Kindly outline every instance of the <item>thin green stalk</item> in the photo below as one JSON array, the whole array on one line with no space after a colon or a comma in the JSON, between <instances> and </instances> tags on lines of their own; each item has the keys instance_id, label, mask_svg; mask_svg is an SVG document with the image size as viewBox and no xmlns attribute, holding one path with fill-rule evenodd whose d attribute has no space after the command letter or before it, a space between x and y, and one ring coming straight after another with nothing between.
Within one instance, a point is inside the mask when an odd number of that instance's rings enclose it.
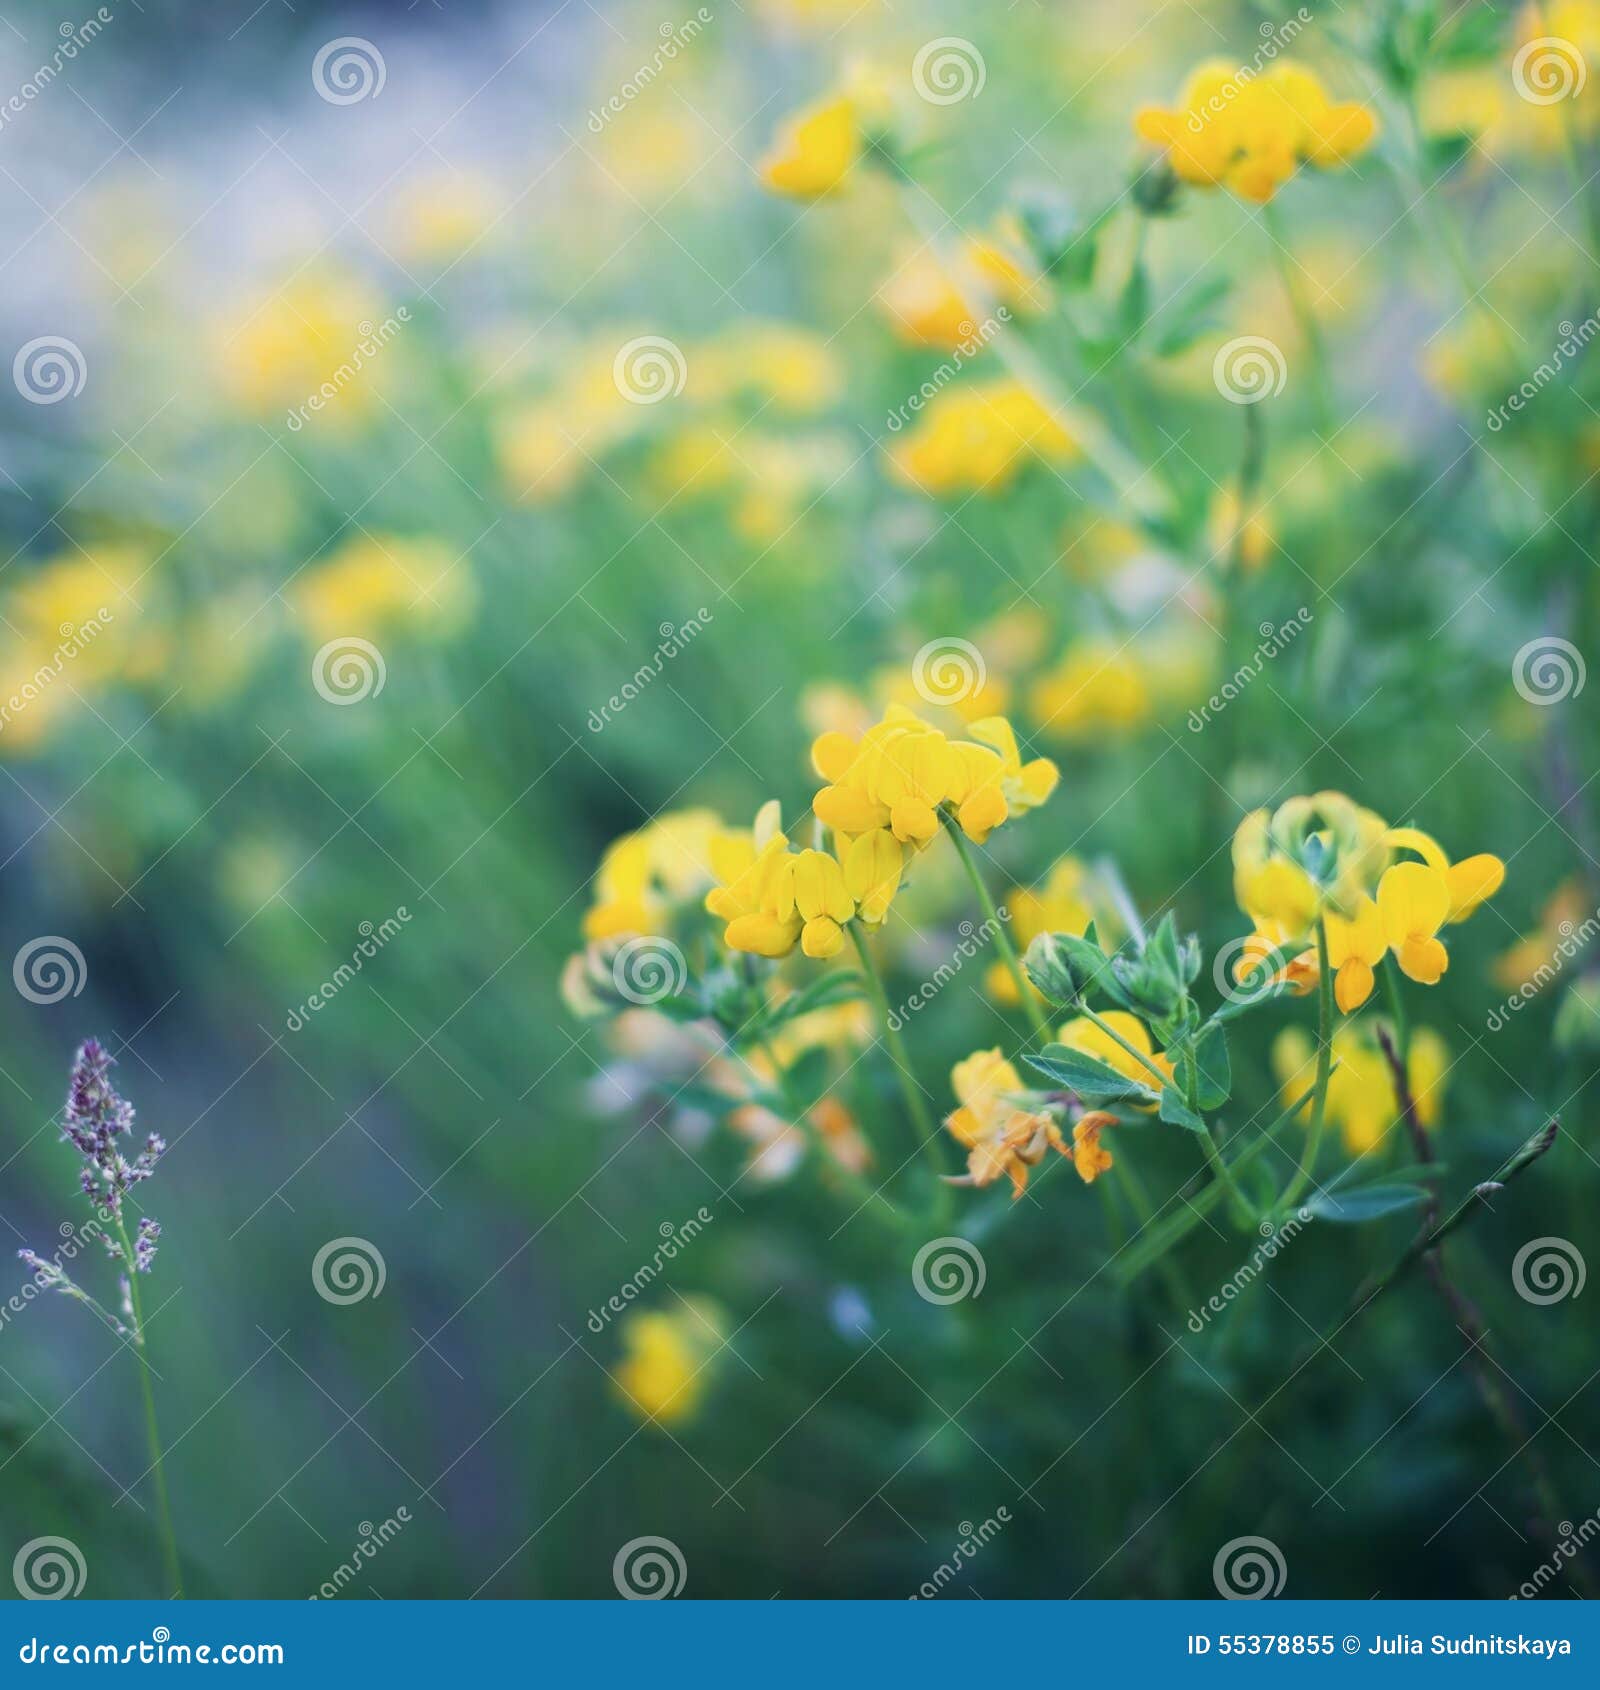
<instances>
[{"instance_id":1,"label":"thin green stalk","mask_svg":"<svg viewBox=\"0 0 1600 1690\"><path fill-rule=\"evenodd\" d=\"M1115 1166L1120 1178L1120 1187L1133 1209L1141 1236L1154 1225L1155 1213L1145 1186L1128 1154L1125 1140L1119 1139L1115 1157ZM1187 1314L1196 1308L1196 1298L1183 1270L1174 1257L1167 1255L1160 1258L1156 1265L1169 1294L1177 1308Z\"/></svg>"},{"instance_id":2,"label":"thin green stalk","mask_svg":"<svg viewBox=\"0 0 1600 1690\"><path fill-rule=\"evenodd\" d=\"M1286 1208L1293 1204L1310 1181L1321 1145L1325 1123L1327 1095L1332 1061L1332 1035L1335 1013L1332 973L1329 964L1325 923L1320 913L1315 924L1319 973L1319 1029L1316 1077L1312 1118L1299 1166L1279 1200L1278 1208Z\"/></svg>"},{"instance_id":3,"label":"thin green stalk","mask_svg":"<svg viewBox=\"0 0 1600 1690\"><path fill-rule=\"evenodd\" d=\"M165 1476L163 1453L147 1356L145 1330L135 1257L124 1223L119 1213L116 1224L127 1273L134 1328L134 1344L138 1362L148 1445L157 1498L168 1593L174 1598L183 1598L182 1575Z\"/></svg>"},{"instance_id":4,"label":"thin green stalk","mask_svg":"<svg viewBox=\"0 0 1600 1690\"><path fill-rule=\"evenodd\" d=\"M934 1173L938 1208L942 1213L948 1206L948 1187L943 1183L945 1170L939 1154L939 1133L933 1122L917 1083L905 1044L894 1022L893 1013L879 971L856 921L846 924L861 963L862 970L879 1013L902 1095L926 1157Z\"/></svg>"},{"instance_id":5,"label":"thin green stalk","mask_svg":"<svg viewBox=\"0 0 1600 1690\"><path fill-rule=\"evenodd\" d=\"M1045 1043L1051 1042L1053 1034L1040 999L1028 979L997 908L989 892L967 841L958 824L947 822L947 827L963 866L975 890L980 906L993 932L997 948L1014 981L1021 1005L1028 1015L1036 1035Z\"/></svg>"}]
</instances>

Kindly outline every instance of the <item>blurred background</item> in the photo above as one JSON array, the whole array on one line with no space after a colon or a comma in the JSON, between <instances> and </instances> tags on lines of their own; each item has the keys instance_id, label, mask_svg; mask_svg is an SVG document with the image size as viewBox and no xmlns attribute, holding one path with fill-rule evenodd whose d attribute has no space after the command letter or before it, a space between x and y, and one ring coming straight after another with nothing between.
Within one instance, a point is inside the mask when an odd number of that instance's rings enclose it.
<instances>
[{"instance_id":1,"label":"blurred background","mask_svg":"<svg viewBox=\"0 0 1600 1690\"><path fill-rule=\"evenodd\" d=\"M1360 13L1239 4L538 0L51 8L2 0L0 107L0 523L0 942L16 987L0 1026L0 1237L48 1255L86 1215L57 1126L73 1049L97 1033L144 1128L170 1145L140 1203L164 1228L144 1298L178 1539L194 1596L614 1596L623 1546L667 1538L699 1596L1200 1596L1226 1543L1269 1537L1295 1596L1509 1595L1547 1558L1545 1538L1595 1513L1594 1393L1580 1303L1520 1298L1511 1261L1533 1238L1596 1245L1587 916L1596 909L1595 718L1581 689L1595 618L1593 88L1556 103L1518 94L1519 42L1600 47L1596 9L1375 2ZM1419 1275L1298 1368L1299 1353L1413 1236L1415 1212L1311 1229L1199 1334L1164 1273L1120 1277L1102 1205L1053 1157L1017 1201L958 1189L953 1227L983 1250L984 1290L952 1309L916 1294L913 1237L879 1223L846 1181L923 1194L892 1069L861 1002L840 1003L796 1036L827 1146L701 1079L717 1036L645 1009L585 1020L562 989L607 844L663 815L705 808L742 827L769 797L805 815L811 738L906 697L918 652L951 639L982 655L984 702L1063 771L1055 797L984 851L993 887L1074 889L1078 867L1201 935L1208 956L1238 934L1227 847L1245 810L1325 786L1510 867L1504 892L1453 937L1450 974L1412 1009L1449 1052L1435 1137L1452 1201L1557 1111L1564 1141L1473 1225L1453 1263L1495 1343L1494 1376L1541 1463L1544 1501L1475 1382L1455 1323ZM0 1554L48 1534L81 1550L90 1596L154 1595L161 1579L133 1356L77 1305L39 1296L0 1321ZM1208 56L1249 66L1267 41L1381 116L1377 141L1345 170L1304 171L1267 206L1197 189L1133 210L1150 154L1132 124ZM1060 227L1087 262L1076 275L1023 266L1008 332L1135 466L1133 492L1039 449L984 479L970 417L929 438L920 394L1014 375L998 347L953 355L972 332L929 243ZM877 170L815 205L764 192L757 168L785 116L854 76L890 89L909 183ZM905 1038L934 1116L952 1109L951 1064L1028 1032L983 957L908 1016ZM953 859L932 851L881 941L898 1003L951 957L977 917ZM1236 1129L1275 1107L1274 1036L1307 1008L1274 1005L1235 1037ZM1290 378L1258 413L1219 391L1218 348L1243 335L1270 343ZM1186 1134L1138 1128L1143 1175L1163 1216L1202 1186ZM1184 1273L1203 1301L1256 1246L1218 1219L1183 1242ZM910 67L952 39L969 89L930 99ZM338 1240L359 1258L331 1301L312 1264ZM667 887L686 949L703 881ZM72 1271L113 1301L112 1270L89 1254ZM1241 533L1241 453L1261 492Z\"/></svg>"}]
</instances>

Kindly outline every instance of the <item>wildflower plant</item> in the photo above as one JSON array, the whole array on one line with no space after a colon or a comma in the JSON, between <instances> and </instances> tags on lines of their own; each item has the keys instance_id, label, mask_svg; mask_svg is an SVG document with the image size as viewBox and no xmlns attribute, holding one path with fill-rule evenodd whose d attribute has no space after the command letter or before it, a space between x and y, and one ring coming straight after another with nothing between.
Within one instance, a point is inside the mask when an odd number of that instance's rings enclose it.
<instances>
[{"instance_id":1,"label":"wildflower plant","mask_svg":"<svg viewBox=\"0 0 1600 1690\"><path fill-rule=\"evenodd\" d=\"M98 1238L117 1275L116 1312L80 1284L55 1260L26 1247L17 1254L32 1271L38 1289L53 1290L87 1308L109 1331L132 1348L137 1362L153 1475L157 1494L168 1594L182 1596L182 1577L167 1492L162 1445L156 1416L141 1280L152 1271L163 1228L151 1215L133 1213L138 1189L153 1176L167 1146L160 1134L148 1133L133 1153L135 1107L117 1091L109 1075L116 1061L95 1038L81 1044L74 1059L62 1119L62 1140L71 1144L81 1158L77 1185L95 1213L84 1234Z\"/></svg>"}]
</instances>

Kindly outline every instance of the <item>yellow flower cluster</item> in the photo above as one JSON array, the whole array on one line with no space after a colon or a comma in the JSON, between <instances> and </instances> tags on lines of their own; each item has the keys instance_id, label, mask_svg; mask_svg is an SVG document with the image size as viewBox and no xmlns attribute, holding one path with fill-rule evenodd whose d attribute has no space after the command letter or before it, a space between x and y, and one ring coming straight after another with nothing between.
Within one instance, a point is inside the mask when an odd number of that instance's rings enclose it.
<instances>
[{"instance_id":1,"label":"yellow flower cluster","mask_svg":"<svg viewBox=\"0 0 1600 1690\"><path fill-rule=\"evenodd\" d=\"M291 601L312 637L320 641L351 633L370 634L402 624L432 635L446 635L459 629L473 607L476 595L467 562L439 540L357 532L344 545L299 577L288 590Z\"/></svg>"},{"instance_id":2,"label":"yellow flower cluster","mask_svg":"<svg viewBox=\"0 0 1600 1690\"><path fill-rule=\"evenodd\" d=\"M1012 316L1036 315L1048 298L1044 282L1017 257L1013 242L973 237L965 243L952 267L924 248L909 255L880 289L877 297L894 333L908 343L950 351L983 345L981 325L1000 305Z\"/></svg>"},{"instance_id":3,"label":"yellow flower cluster","mask_svg":"<svg viewBox=\"0 0 1600 1690\"><path fill-rule=\"evenodd\" d=\"M1080 1177L1087 1185L1115 1164L1111 1152L1101 1143L1104 1130L1116 1124L1116 1117L1104 1111L1087 1111L1073 1124L1073 1142L1069 1148L1053 1114L1027 1108L1025 1088L1014 1066L996 1049L976 1051L953 1067L950 1081L959 1106L944 1119L945 1128L968 1153L966 1175L951 1182L982 1188L1004 1177L1011 1179L1014 1198L1022 1194L1030 1171L1051 1148L1071 1158ZM1082 1016L1061 1027L1060 1043L1108 1065L1125 1076L1148 1086L1153 1078L1151 1071L1102 1026ZM1168 1058L1156 1052L1147 1027L1133 1014L1115 1009L1100 1018L1170 1080L1174 1069Z\"/></svg>"},{"instance_id":4,"label":"yellow flower cluster","mask_svg":"<svg viewBox=\"0 0 1600 1690\"><path fill-rule=\"evenodd\" d=\"M1337 791L1290 799L1275 812L1255 811L1241 822L1233 843L1235 897L1256 928L1236 966L1241 979L1252 974L1284 947L1297 951L1283 971L1292 987L1308 991L1319 977L1315 951L1299 949L1318 919L1324 920L1338 1008L1347 1015L1366 1001L1373 989L1375 968L1389 952L1409 979L1434 985L1448 968L1448 953L1438 935L1442 926L1463 921L1498 890L1504 880L1505 866L1495 855L1480 854L1453 864L1434 838L1414 828L1395 828ZM1398 851L1413 855L1395 861Z\"/></svg>"},{"instance_id":5,"label":"yellow flower cluster","mask_svg":"<svg viewBox=\"0 0 1600 1690\"><path fill-rule=\"evenodd\" d=\"M1347 1151L1358 1156L1377 1147L1396 1121L1397 1107L1393 1078L1386 1058L1377 1044L1372 1027L1364 1022L1351 1022L1336 1028L1332 1041L1333 1068L1326 1095L1325 1120L1340 1129ZM1419 1028L1412 1034L1407 1062L1407 1080L1420 1126L1434 1128L1440 1118L1449 1059L1443 1040L1430 1029ZM1316 1056L1313 1042L1304 1028L1286 1027L1275 1038L1271 1055L1285 1109L1303 1099L1314 1083Z\"/></svg>"},{"instance_id":6,"label":"yellow flower cluster","mask_svg":"<svg viewBox=\"0 0 1600 1690\"><path fill-rule=\"evenodd\" d=\"M1135 128L1140 137L1165 149L1172 169L1181 180L1195 185L1224 187L1241 197L1258 203L1268 201L1304 162L1325 169L1346 163L1371 144L1377 129L1376 115L1366 105L1333 102L1317 76L1304 65L1281 59L1259 75L1250 75L1228 60L1214 59L1200 64L1184 85L1175 109L1148 107L1136 113Z\"/></svg>"},{"instance_id":7,"label":"yellow flower cluster","mask_svg":"<svg viewBox=\"0 0 1600 1690\"><path fill-rule=\"evenodd\" d=\"M625 1354L611 1377L624 1402L642 1418L663 1423L681 1422L692 1416L702 1400L709 1381L708 1371L723 1343L727 1322L723 1310L708 1298L682 1298L682 1307L676 1312L637 1312L626 1316L619 1331Z\"/></svg>"},{"instance_id":8,"label":"yellow flower cluster","mask_svg":"<svg viewBox=\"0 0 1600 1690\"><path fill-rule=\"evenodd\" d=\"M1062 423L1027 388L1010 379L956 385L934 396L915 425L890 451L891 463L900 477L913 487L933 495L1005 492L1031 462L1061 467L1079 457L1079 447Z\"/></svg>"},{"instance_id":9,"label":"yellow flower cluster","mask_svg":"<svg viewBox=\"0 0 1600 1690\"><path fill-rule=\"evenodd\" d=\"M664 813L642 829L618 838L604 851L596 876L593 902L583 919L583 936L590 942L630 935L660 932L675 905L699 893L714 878L716 853L729 849L733 838L715 812L704 807Z\"/></svg>"}]
</instances>

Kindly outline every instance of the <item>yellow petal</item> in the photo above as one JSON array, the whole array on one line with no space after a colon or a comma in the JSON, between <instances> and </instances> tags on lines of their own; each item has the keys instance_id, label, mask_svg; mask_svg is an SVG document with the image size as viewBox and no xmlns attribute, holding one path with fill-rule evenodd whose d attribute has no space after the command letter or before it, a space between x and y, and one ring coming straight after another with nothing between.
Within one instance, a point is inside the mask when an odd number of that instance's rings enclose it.
<instances>
[{"instance_id":1,"label":"yellow petal","mask_svg":"<svg viewBox=\"0 0 1600 1690\"><path fill-rule=\"evenodd\" d=\"M1351 958L1339 968L1335 982L1335 998L1341 1013L1349 1014L1366 1002L1374 987L1374 970L1362 960Z\"/></svg>"},{"instance_id":2,"label":"yellow petal","mask_svg":"<svg viewBox=\"0 0 1600 1690\"><path fill-rule=\"evenodd\" d=\"M1377 900L1387 942L1397 950L1413 936L1432 936L1444 921L1450 905L1449 883L1443 873L1423 863L1405 862L1387 868L1379 884Z\"/></svg>"},{"instance_id":3,"label":"yellow petal","mask_svg":"<svg viewBox=\"0 0 1600 1690\"><path fill-rule=\"evenodd\" d=\"M1464 920L1499 890L1505 879L1505 865L1498 857L1486 853L1473 856L1452 866L1448 871L1449 901L1448 919L1453 922Z\"/></svg>"},{"instance_id":4,"label":"yellow petal","mask_svg":"<svg viewBox=\"0 0 1600 1690\"><path fill-rule=\"evenodd\" d=\"M1395 951L1401 970L1410 978L1424 984L1436 984L1448 967L1448 953L1439 939L1420 935L1406 939Z\"/></svg>"}]
</instances>

